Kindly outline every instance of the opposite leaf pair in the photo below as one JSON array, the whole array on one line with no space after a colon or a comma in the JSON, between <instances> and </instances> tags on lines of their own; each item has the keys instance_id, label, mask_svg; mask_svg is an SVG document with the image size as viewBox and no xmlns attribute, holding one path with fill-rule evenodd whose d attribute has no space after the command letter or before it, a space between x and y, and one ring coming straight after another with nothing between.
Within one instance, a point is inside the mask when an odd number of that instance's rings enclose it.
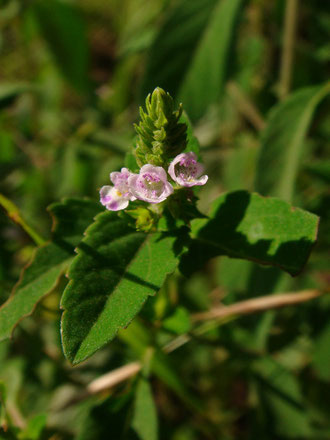
<instances>
[{"instance_id":1,"label":"opposite leaf pair","mask_svg":"<svg viewBox=\"0 0 330 440\"><path fill-rule=\"evenodd\" d=\"M121 210L127 208L129 201L140 200L150 203L155 204L162 202L173 193L174 189L171 183L168 182L166 172L164 168L150 164L144 164L140 170L139 174L132 173L126 168L122 168L120 172L114 172L110 174L110 178L114 186L103 186L100 191L100 201L108 210L115 211ZM197 162L197 156L192 152L179 154L169 165L168 172L173 181L184 187L191 187L197 185L204 185L208 179L207 175L200 176L204 170L203 165Z\"/></svg>"}]
</instances>

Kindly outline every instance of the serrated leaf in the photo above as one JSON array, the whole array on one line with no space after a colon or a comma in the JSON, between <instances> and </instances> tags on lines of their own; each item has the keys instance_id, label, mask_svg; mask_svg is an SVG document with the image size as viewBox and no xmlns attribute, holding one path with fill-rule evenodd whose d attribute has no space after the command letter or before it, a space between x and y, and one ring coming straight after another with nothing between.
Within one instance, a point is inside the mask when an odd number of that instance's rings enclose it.
<instances>
[{"instance_id":1,"label":"serrated leaf","mask_svg":"<svg viewBox=\"0 0 330 440\"><path fill-rule=\"evenodd\" d=\"M157 440L158 436L158 426L157 413L155 405L153 398L152 391L149 382L145 378L141 377L138 382L136 390L133 415L132 426L135 431L140 439L141 440Z\"/></svg>"},{"instance_id":2,"label":"serrated leaf","mask_svg":"<svg viewBox=\"0 0 330 440\"><path fill-rule=\"evenodd\" d=\"M105 212L97 216L95 223L89 227L86 233L86 237L78 247L78 254L71 266L69 272L70 282L63 295L61 304L64 310L62 318L62 339L63 347L66 357L74 364L81 362L114 338L119 329L127 326L138 312L149 295L154 295L162 285L167 275L173 271L178 263L177 237L160 233L150 234L135 231L122 219L118 217L117 213Z\"/></svg>"},{"instance_id":3,"label":"serrated leaf","mask_svg":"<svg viewBox=\"0 0 330 440\"><path fill-rule=\"evenodd\" d=\"M92 221L94 216L99 213L102 208L100 204L93 201L74 199L68 199L62 203L56 203L50 206L49 210L53 218L53 241L37 249L31 262L22 273L20 280L15 287L11 296L0 308L0 340L9 338L13 330L19 321L24 317L32 313L37 302L54 288L58 279L67 268L74 255L74 249L81 239L84 231Z\"/></svg>"},{"instance_id":4,"label":"serrated leaf","mask_svg":"<svg viewBox=\"0 0 330 440\"><path fill-rule=\"evenodd\" d=\"M88 74L88 68L89 54L87 36L84 21L77 8L65 2L58 0L49 0L46 2L39 0L32 5L41 31L50 49L59 68L70 83L80 92L85 92L88 88L89 83Z\"/></svg>"},{"instance_id":5,"label":"serrated leaf","mask_svg":"<svg viewBox=\"0 0 330 440\"><path fill-rule=\"evenodd\" d=\"M235 25L244 0L220 0L212 12L211 16L197 47L178 94L179 98L191 119L195 121L201 117L206 112L210 105L217 102L223 90L228 69L230 49L232 45L232 40L235 33Z\"/></svg>"},{"instance_id":6,"label":"serrated leaf","mask_svg":"<svg viewBox=\"0 0 330 440\"><path fill-rule=\"evenodd\" d=\"M296 92L290 96L283 102L275 106L270 113L268 119L267 124L262 134L260 154L257 167L256 184L255 189L262 194L276 196L291 202L294 191L294 185L301 158L303 151L304 141L314 113L317 106L324 97L330 93L330 83L325 85L303 89Z\"/></svg>"},{"instance_id":7,"label":"serrated leaf","mask_svg":"<svg viewBox=\"0 0 330 440\"><path fill-rule=\"evenodd\" d=\"M288 203L276 198L265 198L255 193L250 193L246 191L238 191L223 194L214 202L209 220L203 219L198 219L192 222L192 235L194 239L188 252L182 257L181 268L184 273L190 273L194 269L200 268L204 262L213 257L223 255L255 261L261 264L278 266L292 275L297 275L302 269L308 258L316 239L318 227L318 217L306 211L293 207Z\"/></svg>"}]
</instances>

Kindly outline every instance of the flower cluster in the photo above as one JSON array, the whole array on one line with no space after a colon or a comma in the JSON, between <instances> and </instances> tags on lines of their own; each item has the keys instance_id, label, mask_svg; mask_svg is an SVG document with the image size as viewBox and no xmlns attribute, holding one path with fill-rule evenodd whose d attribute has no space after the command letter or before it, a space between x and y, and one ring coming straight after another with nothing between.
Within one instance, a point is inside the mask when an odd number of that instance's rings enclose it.
<instances>
[{"instance_id":1,"label":"flower cluster","mask_svg":"<svg viewBox=\"0 0 330 440\"><path fill-rule=\"evenodd\" d=\"M121 210L127 208L129 201L140 200L150 203L155 204L162 202L173 193L174 189L172 184L168 180L167 173L163 167L146 164L140 169L139 174L132 173L126 168L122 168L120 172L114 172L110 174L110 179L114 186L103 186L100 191L100 201L108 210L115 211ZM187 153L182 153L175 157L169 166L168 173L172 180L179 185L185 187L191 187L197 185L204 185L208 179L207 175L201 176L203 172L203 165L197 162L197 156L192 152Z\"/></svg>"}]
</instances>

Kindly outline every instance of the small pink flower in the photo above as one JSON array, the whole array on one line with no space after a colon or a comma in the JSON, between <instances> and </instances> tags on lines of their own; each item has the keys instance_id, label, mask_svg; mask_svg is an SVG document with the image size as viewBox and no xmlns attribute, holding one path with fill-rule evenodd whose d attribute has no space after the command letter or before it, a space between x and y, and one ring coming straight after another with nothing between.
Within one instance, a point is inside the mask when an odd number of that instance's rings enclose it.
<instances>
[{"instance_id":1,"label":"small pink flower","mask_svg":"<svg viewBox=\"0 0 330 440\"><path fill-rule=\"evenodd\" d=\"M110 178L114 186L103 186L100 191L100 200L101 204L105 206L108 210L115 211L125 209L128 205L130 201L136 200L136 199L131 192L128 183L128 178L133 174L126 168L122 168L120 172L113 172L110 174Z\"/></svg>"},{"instance_id":2,"label":"small pink flower","mask_svg":"<svg viewBox=\"0 0 330 440\"><path fill-rule=\"evenodd\" d=\"M201 176L204 170L203 165L197 162L197 158L194 152L190 152L188 153L182 153L175 157L175 158L171 163L168 169L168 172L172 179L180 185L186 187L191 187L196 185L200 186L205 184L208 180L208 176L206 175Z\"/></svg>"},{"instance_id":3,"label":"small pink flower","mask_svg":"<svg viewBox=\"0 0 330 440\"><path fill-rule=\"evenodd\" d=\"M165 171L162 167L145 164L140 170L140 174L133 174L128 178L128 182L131 192L137 199L156 204L164 201L167 197L173 193L173 187L167 180L167 176Z\"/></svg>"}]
</instances>

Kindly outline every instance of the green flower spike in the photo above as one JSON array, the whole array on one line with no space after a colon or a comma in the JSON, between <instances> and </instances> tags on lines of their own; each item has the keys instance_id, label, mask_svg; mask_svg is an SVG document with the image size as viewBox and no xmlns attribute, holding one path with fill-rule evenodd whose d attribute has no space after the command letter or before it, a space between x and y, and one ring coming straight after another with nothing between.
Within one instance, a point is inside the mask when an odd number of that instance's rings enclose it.
<instances>
[{"instance_id":1,"label":"green flower spike","mask_svg":"<svg viewBox=\"0 0 330 440\"><path fill-rule=\"evenodd\" d=\"M166 167L171 159L181 153L185 149L187 142L186 135L187 127L185 123L178 123L182 113L182 105L180 104L178 110L174 110L174 101L170 95L160 88L156 88L153 93L148 95L146 99L146 112L140 107L141 122L135 128L138 134L137 145L135 151L136 161L140 167L146 164L153 164L151 165Z\"/></svg>"}]
</instances>

